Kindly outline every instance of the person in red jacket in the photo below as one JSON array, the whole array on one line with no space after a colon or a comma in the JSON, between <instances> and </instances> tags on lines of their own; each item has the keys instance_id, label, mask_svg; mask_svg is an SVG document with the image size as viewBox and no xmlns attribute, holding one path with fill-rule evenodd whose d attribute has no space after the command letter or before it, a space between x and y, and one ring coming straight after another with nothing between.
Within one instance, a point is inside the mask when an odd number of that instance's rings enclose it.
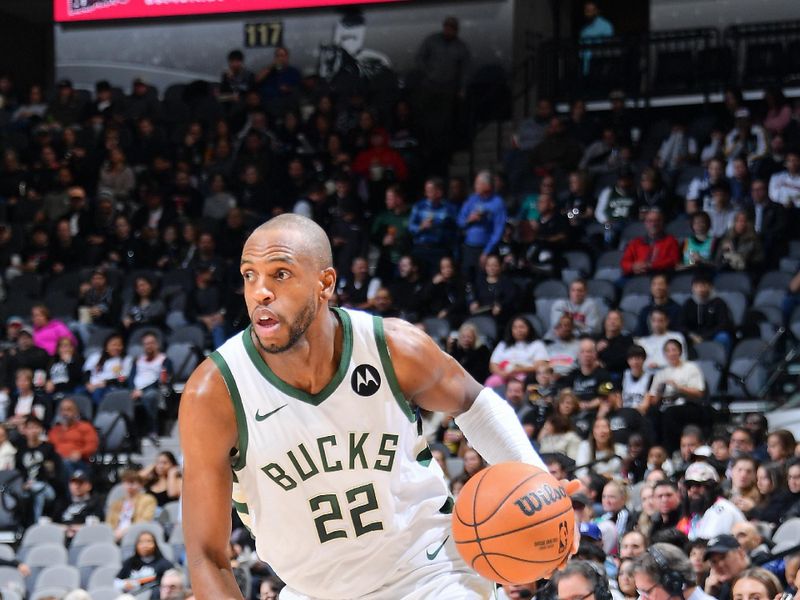
<instances>
[{"instance_id":1,"label":"person in red jacket","mask_svg":"<svg viewBox=\"0 0 800 600\"><path fill-rule=\"evenodd\" d=\"M622 271L625 276L650 275L656 273L674 270L680 259L679 243L674 236L664 233L664 223L663 214L657 209L650 209L644 219L647 235L631 240L626 246L621 262Z\"/></svg>"},{"instance_id":2,"label":"person in red jacket","mask_svg":"<svg viewBox=\"0 0 800 600\"><path fill-rule=\"evenodd\" d=\"M90 470L89 459L97 452L99 441L97 433L93 425L89 422L81 419L79 409L76 403L71 398L65 398L60 402L58 417L56 423L50 430L48 437L49 442L54 446L56 452L62 457L64 469L68 480L74 471L81 470L86 472Z\"/></svg>"},{"instance_id":3,"label":"person in red jacket","mask_svg":"<svg viewBox=\"0 0 800 600\"><path fill-rule=\"evenodd\" d=\"M389 137L385 129L377 128L372 131L370 139L370 148L362 151L357 155L353 164L353 171L360 176L372 181L385 180L387 170L394 171L394 181L406 181L408 174L407 166L401 155L389 146Z\"/></svg>"}]
</instances>

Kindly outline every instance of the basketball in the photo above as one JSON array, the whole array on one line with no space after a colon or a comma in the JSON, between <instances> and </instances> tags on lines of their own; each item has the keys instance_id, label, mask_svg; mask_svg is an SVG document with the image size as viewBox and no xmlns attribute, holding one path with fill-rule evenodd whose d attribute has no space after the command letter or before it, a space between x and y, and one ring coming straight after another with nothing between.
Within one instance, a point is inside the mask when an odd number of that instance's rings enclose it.
<instances>
[{"instance_id":1,"label":"basketball","mask_svg":"<svg viewBox=\"0 0 800 600\"><path fill-rule=\"evenodd\" d=\"M562 563L572 550L574 535L574 514L568 490L548 472L527 464L509 462L494 465L480 471L467 481L457 498L452 518L453 534L457 549L466 563L483 577L502 584L523 584L546 577Z\"/></svg>"}]
</instances>

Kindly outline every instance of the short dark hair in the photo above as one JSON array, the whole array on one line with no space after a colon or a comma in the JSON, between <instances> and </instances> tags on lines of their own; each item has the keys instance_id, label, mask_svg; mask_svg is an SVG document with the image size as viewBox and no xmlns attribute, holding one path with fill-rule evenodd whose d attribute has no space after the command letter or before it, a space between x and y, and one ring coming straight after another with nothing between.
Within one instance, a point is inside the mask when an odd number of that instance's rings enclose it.
<instances>
[{"instance_id":1,"label":"short dark hair","mask_svg":"<svg viewBox=\"0 0 800 600\"><path fill-rule=\"evenodd\" d=\"M242 51L238 49L236 49L229 52L227 58L228 61L238 60L239 61L243 61L244 59L244 55Z\"/></svg>"}]
</instances>

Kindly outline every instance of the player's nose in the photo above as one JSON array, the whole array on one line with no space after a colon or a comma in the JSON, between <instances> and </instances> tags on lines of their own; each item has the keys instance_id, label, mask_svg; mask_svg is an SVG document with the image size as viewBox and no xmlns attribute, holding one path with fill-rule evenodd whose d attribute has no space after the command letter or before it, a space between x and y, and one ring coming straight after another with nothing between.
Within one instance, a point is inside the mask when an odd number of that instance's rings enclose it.
<instances>
[{"instance_id":1,"label":"player's nose","mask_svg":"<svg viewBox=\"0 0 800 600\"><path fill-rule=\"evenodd\" d=\"M254 291L254 299L260 304L268 304L275 300L275 295L272 289L264 281L257 286Z\"/></svg>"}]
</instances>

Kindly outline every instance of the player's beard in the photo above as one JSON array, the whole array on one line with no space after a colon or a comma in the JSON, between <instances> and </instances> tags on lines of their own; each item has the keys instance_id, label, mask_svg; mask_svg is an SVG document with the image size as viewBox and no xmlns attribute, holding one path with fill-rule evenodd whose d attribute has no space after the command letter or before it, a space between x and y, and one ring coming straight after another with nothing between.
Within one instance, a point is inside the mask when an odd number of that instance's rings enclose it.
<instances>
[{"instance_id":1,"label":"player's beard","mask_svg":"<svg viewBox=\"0 0 800 600\"><path fill-rule=\"evenodd\" d=\"M293 322L288 323L289 337L286 343L280 346L276 344L268 345L264 345L253 330L252 336L261 349L267 353L272 354L278 354L289 350L296 344L305 333L312 323L316 315L316 307L313 298L310 299L297 315Z\"/></svg>"}]
</instances>

